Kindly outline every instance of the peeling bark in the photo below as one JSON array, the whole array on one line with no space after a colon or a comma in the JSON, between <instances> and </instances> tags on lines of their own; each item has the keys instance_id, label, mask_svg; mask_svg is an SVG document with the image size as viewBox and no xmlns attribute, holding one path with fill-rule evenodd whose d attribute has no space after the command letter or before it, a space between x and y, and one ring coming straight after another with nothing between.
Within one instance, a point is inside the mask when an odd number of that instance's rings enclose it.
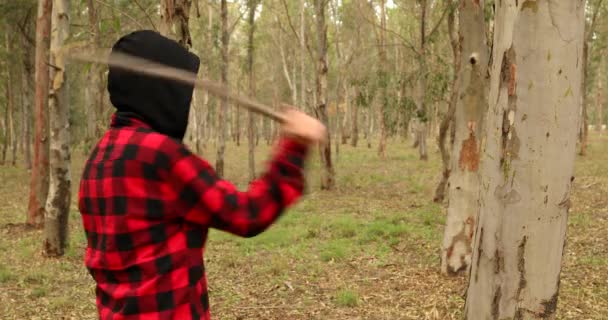
<instances>
[{"instance_id":1,"label":"peeling bark","mask_svg":"<svg viewBox=\"0 0 608 320\"><path fill-rule=\"evenodd\" d=\"M51 53L50 62L53 67L50 72L51 85L49 96L50 138L50 186L46 205L44 227L44 255L52 257L58 257L64 254L68 241L68 221L71 199L70 152L69 121L69 99L64 58L60 52L69 35L69 0L54 0L53 6L52 23L53 27L50 49Z\"/></svg>"},{"instance_id":2,"label":"peeling bark","mask_svg":"<svg viewBox=\"0 0 608 320\"><path fill-rule=\"evenodd\" d=\"M486 28L484 8L484 2L480 1L479 6L465 5L466 1L461 3L459 10L459 47L460 69L457 78L459 82L456 87L458 90L453 122L454 134L454 140L452 147L448 185L448 200L447 219L442 248L441 263L441 270L444 274L455 275L467 272L471 263L472 245L478 213L479 189L479 172L481 144L478 138L484 127L484 119L487 109L487 67L489 58L485 32Z\"/></svg>"},{"instance_id":3,"label":"peeling bark","mask_svg":"<svg viewBox=\"0 0 608 320\"><path fill-rule=\"evenodd\" d=\"M41 227L45 213L45 204L47 199L49 184L49 161L48 118L49 68L47 62L49 57L51 24L52 0L39 0L36 31L35 80L36 86L35 91L34 114L35 112L34 156L30 184L30 191L27 218L27 224L30 226Z\"/></svg>"},{"instance_id":4,"label":"peeling bark","mask_svg":"<svg viewBox=\"0 0 608 320\"><path fill-rule=\"evenodd\" d=\"M480 211L474 250L465 311L466 319L555 319L559 287L559 280L565 240L577 136L580 117L582 67L584 24L584 1L531 1L505 2L496 2L496 15L489 98L489 111L481 143L483 147L480 166Z\"/></svg>"}]
</instances>

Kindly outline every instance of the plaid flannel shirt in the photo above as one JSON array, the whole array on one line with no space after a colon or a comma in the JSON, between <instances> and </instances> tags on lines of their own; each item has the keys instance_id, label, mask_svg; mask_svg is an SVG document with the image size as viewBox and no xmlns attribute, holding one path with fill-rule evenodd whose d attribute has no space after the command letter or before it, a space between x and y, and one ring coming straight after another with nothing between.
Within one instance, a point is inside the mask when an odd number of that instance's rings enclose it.
<instances>
[{"instance_id":1,"label":"plaid flannel shirt","mask_svg":"<svg viewBox=\"0 0 608 320\"><path fill-rule=\"evenodd\" d=\"M219 179L209 164L191 153L182 143L153 131L149 126L135 119L121 119L114 116L111 127L96 147L86 164L80 186L79 205L88 242L85 259L86 266L96 282L97 303L100 319L149 320L177 319L182 320L210 318L206 278L203 260L203 252L209 228L215 228L245 237L255 236L270 226L286 208L297 200L303 191L303 165L307 147L287 139L282 140L266 174L251 184L247 192L239 192L230 182Z\"/></svg>"}]
</instances>

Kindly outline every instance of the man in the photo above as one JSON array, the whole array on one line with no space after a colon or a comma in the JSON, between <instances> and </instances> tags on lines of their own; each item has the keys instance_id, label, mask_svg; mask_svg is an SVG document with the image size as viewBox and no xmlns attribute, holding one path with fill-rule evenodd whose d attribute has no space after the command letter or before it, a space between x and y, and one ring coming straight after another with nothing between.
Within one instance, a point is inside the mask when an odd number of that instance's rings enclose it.
<instances>
[{"instance_id":1,"label":"man","mask_svg":"<svg viewBox=\"0 0 608 320\"><path fill-rule=\"evenodd\" d=\"M88 242L85 259L86 265L96 282L97 307L101 319L173 320L210 319L206 279L203 261L203 252L209 227L246 237L252 237L264 231L291 205L300 197L304 186L303 164L310 145L322 141L326 134L325 127L316 120L298 111L286 111L286 123L282 125L282 134L267 172L251 184L247 192L240 192L229 182L218 177L208 163L190 152L181 142L185 134L193 91L193 86L111 68L107 79L111 102L117 110L113 116L111 126L95 148L86 164L80 186L79 205ZM177 43L151 31L139 31L121 38L113 48L113 52L121 52L192 72L198 72L199 59Z\"/></svg>"}]
</instances>

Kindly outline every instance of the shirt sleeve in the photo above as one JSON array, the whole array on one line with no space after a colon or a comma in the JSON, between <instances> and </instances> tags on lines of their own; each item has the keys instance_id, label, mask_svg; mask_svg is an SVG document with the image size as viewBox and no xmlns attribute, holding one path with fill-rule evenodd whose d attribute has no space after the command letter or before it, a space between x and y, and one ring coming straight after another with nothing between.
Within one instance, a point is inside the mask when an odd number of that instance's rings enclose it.
<instances>
[{"instance_id":1,"label":"shirt sleeve","mask_svg":"<svg viewBox=\"0 0 608 320\"><path fill-rule=\"evenodd\" d=\"M267 229L284 211L287 207L295 203L300 197L304 188L304 176L303 171L304 161L309 149L306 146L285 138L278 143L273 157L265 174L250 184L247 191L241 192L230 182L220 179L212 168L207 162L193 154L184 147L172 169L172 177L175 181L174 185L177 189L177 210L183 214L186 221L222 230L243 237L253 237Z\"/></svg>"}]
</instances>

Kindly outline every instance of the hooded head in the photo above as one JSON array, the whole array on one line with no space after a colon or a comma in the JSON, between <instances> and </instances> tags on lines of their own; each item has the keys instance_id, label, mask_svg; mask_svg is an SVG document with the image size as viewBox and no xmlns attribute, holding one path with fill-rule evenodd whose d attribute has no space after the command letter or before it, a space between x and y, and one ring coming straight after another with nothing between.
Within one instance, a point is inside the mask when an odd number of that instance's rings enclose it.
<instances>
[{"instance_id":1,"label":"hooded head","mask_svg":"<svg viewBox=\"0 0 608 320\"><path fill-rule=\"evenodd\" d=\"M121 69L110 67L108 78L108 90L111 101L119 113L126 113L136 116L152 127L153 130L179 140L183 139L188 123L188 119L194 86L183 83L135 73ZM178 43L165 37L154 31L138 31L122 37L112 48L112 52L119 52L145 59L179 69L197 73L199 68L200 59Z\"/></svg>"}]
</instances>

